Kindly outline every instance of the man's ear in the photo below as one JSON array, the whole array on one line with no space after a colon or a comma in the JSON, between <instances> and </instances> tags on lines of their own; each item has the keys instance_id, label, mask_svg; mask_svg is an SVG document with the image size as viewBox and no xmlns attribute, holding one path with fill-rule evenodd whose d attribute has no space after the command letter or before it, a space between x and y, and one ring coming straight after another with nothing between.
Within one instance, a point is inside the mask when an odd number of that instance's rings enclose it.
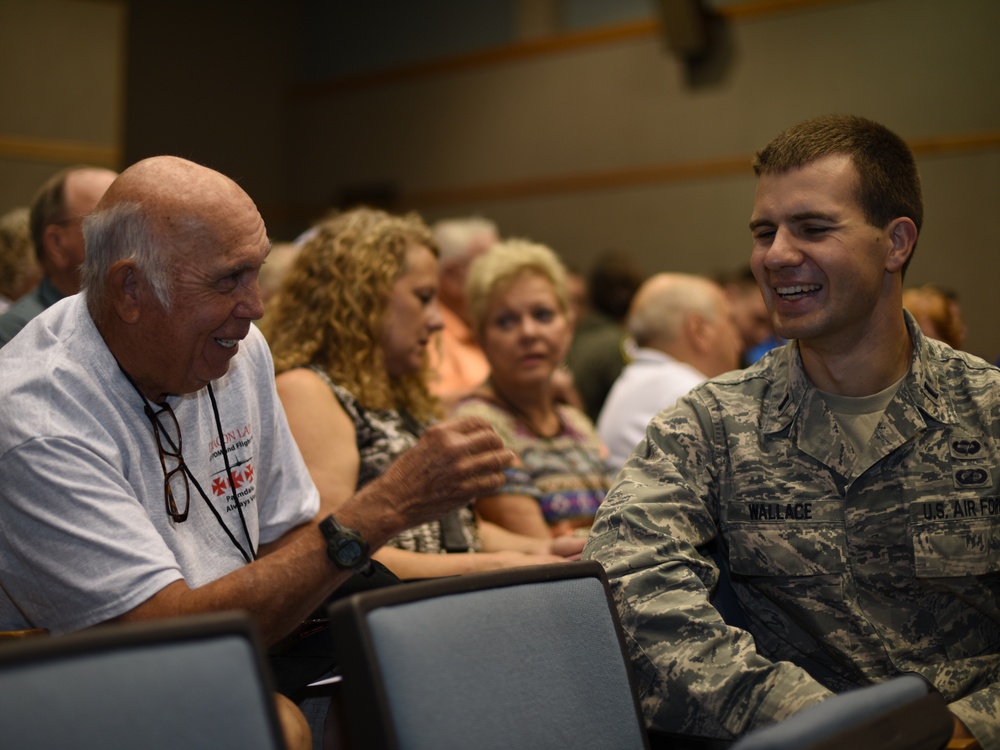
<instances>
[{"instance_id":1,"label":"man's ear","mask_svg":"<svg viewBox=\"0 0 1000 750\"><path fill-rule=\"evenodd\" d=\"M44 229L42 234L43 252L43 256L51 266L58 270L64 270L67 263L67 257L63 243L61 227L55 224L49 224Z\"/></svg>"},{"instance_id":2,"label":"man's ear","mask_svg":"<svg viewBox=\"0 0 1000 750\"><path fill-rule=\"evenodd\" d=\"M703 352L707 347L707 339L706 334L709 322L704 316L697 312L691 310L684 318L683 325L685 336L691 348L697 352Z\"/></svg>"},{"instance_id":3,"label":"man's ear","mask_svg":"<svg viewBox=\"0 0 1000 750\"><path fill-rule=\"evenodd\" d=\"M909 217L899 217L888 224L888 235L892 244L886 260L886 270L892 273L900 272L906 262L911 257L917 239L918 231L914 222Z\"/></svg>"},{"instance_id":4,"label":"man's ear","mask_svg":"<svg viewBox=\"0 0 1000 750\"><path fill-rule=\"evenodd\" d=\"M116 313L122 321L131 324L137 323L141 316L141 292L138 278L132 261L125 259L113 264L107 278L107 295Z\"/></svg>"}]
</instances>

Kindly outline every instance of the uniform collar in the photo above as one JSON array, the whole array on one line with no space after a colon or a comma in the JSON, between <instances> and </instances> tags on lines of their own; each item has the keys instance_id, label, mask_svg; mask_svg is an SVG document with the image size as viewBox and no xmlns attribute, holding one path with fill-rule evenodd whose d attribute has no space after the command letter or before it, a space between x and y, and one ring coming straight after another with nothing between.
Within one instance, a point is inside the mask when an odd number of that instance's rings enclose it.
<instances>
[{"instance_id":1,"label":"uniform collar","mask_svg":"<svg viewBox=\"0 0 1000 750\"><path fill-rule=\"evenodd\" d=\"M799 414L808 415L821 407L822 399L805 372L797 342L793 340L772 355L779 359L772 368L772 383L765 406L761 428L766 435L787 430ZM904 310L904 317L913 348L910 368L887 412L897 404L914 407L925 416L936 422L952 424L957 421L956 409L941 381L942 372L928 367L930 356L928 341L908 311ZM909 420L923 422L923 418L914 413L909 415Z\"/></svg>"}]
</instances>

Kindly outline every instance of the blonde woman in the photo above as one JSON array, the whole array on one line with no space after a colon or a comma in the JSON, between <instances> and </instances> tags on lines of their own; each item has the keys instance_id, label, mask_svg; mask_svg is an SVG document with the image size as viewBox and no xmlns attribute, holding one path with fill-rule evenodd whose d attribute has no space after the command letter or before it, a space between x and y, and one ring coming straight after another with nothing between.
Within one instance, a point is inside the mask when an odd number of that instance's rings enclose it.
<instances>
[{"instance_id":1,"label":"blonde woman","mask_svg":"<svg viewBox=\"0 0 1000 750\"><path fill-rule=\"evenodd\" d=\"M480 416L490 422L521 462L507 472L508 482L498 495L481 499L476 505L481 517L518 533L544 538L588 529L612 479L604 463L605 451L589 418L580 410L559 401L554 383L570 343L572 324L565 267L548 247L523 240L510 240L494 246L471 265L466 292L477 338L492 368L488 380L455 406L455 414Z\"/></svg>"}]
</instances>

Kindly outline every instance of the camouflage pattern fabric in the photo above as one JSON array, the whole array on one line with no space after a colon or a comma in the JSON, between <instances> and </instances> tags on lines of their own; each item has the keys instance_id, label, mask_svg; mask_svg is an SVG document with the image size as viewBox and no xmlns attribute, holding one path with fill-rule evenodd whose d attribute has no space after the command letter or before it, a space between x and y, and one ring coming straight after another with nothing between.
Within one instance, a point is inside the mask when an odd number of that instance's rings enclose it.
<instances>
[{"instance_id":1,"label":"camouflage pattern fabric","mask_svg":"<svg viewBox=\"0 0 1000 750\"><path fill-rule=\"evenodd\" d=\"M625 629L648 724L663 731L726 739L784 718L835 693L905 673L918 673L935 685L986 750L1000 750L1000 378L1000 371L981 360L925 338L907 313L914 354L911 368L883 415L861 464L803 369L795 341L775 351L753 367L709 381L654 418L598 514L583 557L600 561L608 572ZM727 568L747 629L728 626L708 600L719 577L718 559ZM718 545L717 558L708 554L709 545Z\"/></svg>"}]
</instances>

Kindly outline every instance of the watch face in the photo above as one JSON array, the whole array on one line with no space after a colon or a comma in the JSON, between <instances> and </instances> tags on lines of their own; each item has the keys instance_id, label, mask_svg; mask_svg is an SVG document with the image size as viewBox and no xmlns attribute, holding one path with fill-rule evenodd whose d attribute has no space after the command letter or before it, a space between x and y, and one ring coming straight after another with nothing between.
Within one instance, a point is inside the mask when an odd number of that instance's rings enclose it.
<instances>
[{"instance_id":1,"label":"watch face","mask_svg":"<svg viewBox=\"0 0 1000 750\"><path fill-rule=\"evenodd\" d=\"M355 565L363 556L363 551L360 544L356 541L352 540L347 540L338 548L338 556L344 565L351 566Z\"/></svg>"}]
</instances>

